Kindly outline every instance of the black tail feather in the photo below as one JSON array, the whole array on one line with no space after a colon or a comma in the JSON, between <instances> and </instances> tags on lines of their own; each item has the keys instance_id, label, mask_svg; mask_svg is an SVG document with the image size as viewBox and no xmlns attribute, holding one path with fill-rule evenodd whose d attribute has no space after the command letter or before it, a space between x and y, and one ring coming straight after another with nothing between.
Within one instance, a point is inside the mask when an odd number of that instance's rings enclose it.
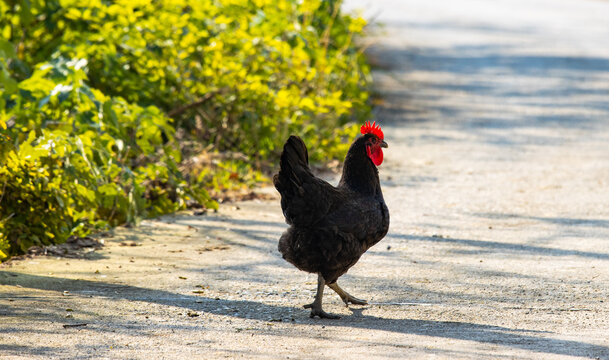
<instances>
[{"instance_id":1,"label":"black tail feather","mask_svg":"<svg viewBox=\"0 0 609 360\"><path fill-rule=\"evenodd\" d=\"M308 164L308 151L303 141L298 136L290 136L284 146L280 161L280 172L273 177L274 184L281 196L281 205L286 222L291 225L308 226L316 222L328 212L333 200L337 198L336 188L323 180L314 176Z\"/></svg>"},{"instance_id":2,"label":"black tail feather","mask_svg":"<svg viewBox=\"0 0 609 360\"><path fill-rule=\"evenodd\" d=\"M285 167L291 167L297 164L300 166L308 167L308 151L305 144L301 138L292 134L286 142L284 146L283 152L281 157L281 161L280 165L282 169Z\"/></svg>"},{"instance_id":3,"label":"black tail feather","mask_svg":"<svg viewBox=\"0 0 609 360\"><path fill-rule=\"evenodd\" d=\"M286 142L284 146L280 161L280 170L274 179L275 186L280 193L292 184L299 186L300 184L299 174L303 171L309 172L308 163L308 151L304 142L300 137L292 135Z\"/></svg>"}]
</instances>

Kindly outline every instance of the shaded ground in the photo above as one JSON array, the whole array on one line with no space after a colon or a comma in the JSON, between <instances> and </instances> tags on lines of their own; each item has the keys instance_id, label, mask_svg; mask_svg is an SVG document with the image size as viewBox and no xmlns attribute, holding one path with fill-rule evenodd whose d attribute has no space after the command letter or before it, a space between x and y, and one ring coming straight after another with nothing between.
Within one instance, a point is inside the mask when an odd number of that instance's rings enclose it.
<instances>
[{"instance_id":1,"label":"shaded ground","mask_svg":"<svg viewBox=\"0 0 609 360\"><path fill-rule=\"evenodd\" d=\"M592 1L376 1L369 13L382 9L380 20L386 23L385 32L369 50L383 69L375 72L376 87L386 101L376 112L390 145L380 172L392 219L389 235L341 279L343 287L356 296L371 300L371 305L346 309L335 294L327 291L326 310L343 315L342 320L312 320L301 306L313 299L316 276L299 272L283 261L275 248L278 237L285 228L278 201L242 203L223 207L220 213L201 216L182 215L144 223L140 229L118 229L102 250L87 254L88 259L39 258L14 262L0 269L0 356L4 358L354 358L567 358L572 357L609 358L609 103L609 22L609 3ZM65 324L85 324L82 328L63 328Z\"/></svg>"}]
</instances>

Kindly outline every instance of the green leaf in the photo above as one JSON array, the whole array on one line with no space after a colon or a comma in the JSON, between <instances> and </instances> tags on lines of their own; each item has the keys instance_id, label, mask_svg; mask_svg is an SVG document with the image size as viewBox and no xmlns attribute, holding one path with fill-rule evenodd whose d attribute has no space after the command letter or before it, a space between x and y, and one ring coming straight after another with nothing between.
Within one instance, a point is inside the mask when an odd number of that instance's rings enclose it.
<instances>
[{"instance_id":1,"label":"green leaf","mask_svg":"<svg viewBox=\"0 0 609 360\"><path fill-rule=\"evenodd\" d=\"M13 44L7 40L0 38L0 59L4 58L5 59L13 59L17 57L15 50L15 48Z\"/></svg>"}]
</instances>

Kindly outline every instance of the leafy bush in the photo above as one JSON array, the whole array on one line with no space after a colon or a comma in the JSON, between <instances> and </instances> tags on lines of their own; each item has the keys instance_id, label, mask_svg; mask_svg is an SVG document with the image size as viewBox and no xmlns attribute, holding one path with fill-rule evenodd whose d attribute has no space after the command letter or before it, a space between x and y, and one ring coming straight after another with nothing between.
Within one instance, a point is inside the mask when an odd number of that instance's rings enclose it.
<instances>
[{"instance_id":1,"label":"leafy bush","mask_svg":"<svg viewBox=\"0 0 609 360\"><path fill-rule=\"evenodd\" d=\"M244 183L251 185L263 179L255 170L270 167L289 133L298 133L308 143L312 160L324 161L343 156L357 128L348 122L368 117L367 95L368 68L353 41L365 24L363 20L339 14L339 1L303 0L202 0L112 1L92 0L4 1L0 2L0 161L4 165L0 171L0 257L24 251L28 246L60 242L73 234L83 235L98 227L137 222L138 218L170 213L193 203L208 207L217 206L207 191L217 194ZM203 153L226 152L237 155L196 171L184 171L182 157Z\"/></svg>"},{"instance_id":2,"label":"leafy bush","mask_svg":"<svg viewBox=\"0 0 609 360\"><path fill-rule=\"evenodd\" d=\"M19 83L16 91L29 100L13 104L10 121L23 127L12 132L19 146L3 152L3 166L0 171L1 196L0 221L0 250L5 254L22 252L32 245L46 245L63 241L71 234L84 235L96 227L136 222L141 217L158 215L184 208L187 200L194 200L209 207L216 207L202 187L187 183L177 168L181 155L174 143L174 129L170 124L170 120L155 107L142 108L118 98L109 98L85 85L84 61L66 62L60 58L36 69L30 78ZM13 244L10 250L1 248L2 244Z\"/></svg>"}]
</instances>

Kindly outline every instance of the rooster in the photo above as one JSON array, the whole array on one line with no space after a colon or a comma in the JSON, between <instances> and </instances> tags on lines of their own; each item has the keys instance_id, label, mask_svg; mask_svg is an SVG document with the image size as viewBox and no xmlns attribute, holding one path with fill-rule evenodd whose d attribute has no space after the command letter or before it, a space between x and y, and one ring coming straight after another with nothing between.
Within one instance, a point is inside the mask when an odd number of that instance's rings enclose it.
<instances>
[{"instance_id":1,"label":"rooster","mask_svg":"<svg viewBox=\"0 0 609 360\"><path fill-rule=\"evenodd\" d=\"M308 153L305 143L297 136L290 136L284 146L280 161L280 171L273 178L274 184L281 196L281 206L286 221L290 226L282 235L279 241L278 248L284 259L301 270L318 274L317 292L313 303L303 306L311 310L310 317L315 317L335 319L340 317L325 312L322 308L323 289L326 285L337 293L345 304L367 305L367 301L354 297L337 285L337 279L348 271L370 247L376 244L386 235L389 225L389 212L382 195L377 168L383 161L383 148L388 148L379 125L367 122L361 128L362 136L355 140L349 149L344 162L342 176L337 188L327 182L314 176L308 165Z\"/></svg>"}]
</instances>

